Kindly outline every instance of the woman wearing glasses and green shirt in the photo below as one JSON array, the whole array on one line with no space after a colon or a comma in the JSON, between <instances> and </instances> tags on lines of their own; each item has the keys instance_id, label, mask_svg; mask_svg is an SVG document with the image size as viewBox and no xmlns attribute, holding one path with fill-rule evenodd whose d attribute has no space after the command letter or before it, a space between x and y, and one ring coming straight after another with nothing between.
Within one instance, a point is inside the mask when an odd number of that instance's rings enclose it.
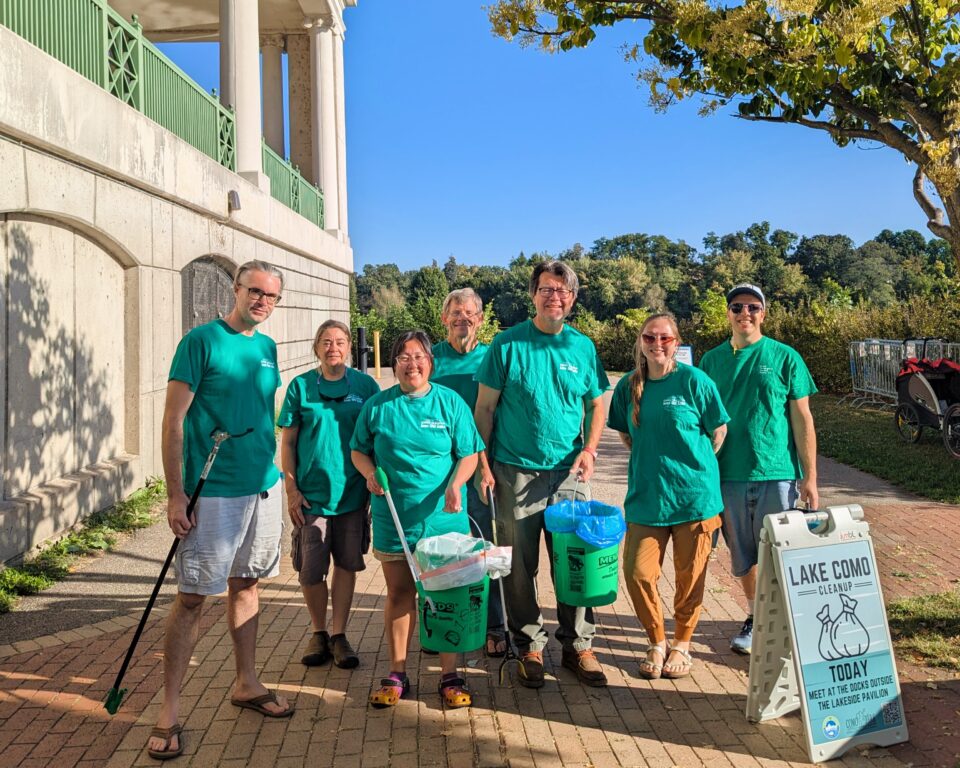
<instances>
[{"instance_id":1,"label":"woman wearing glasses and green shirt","mask_svg":"<svg viewBox=\"0 0 960 768\"><path fill-rule=\"evenodd\" d=\"M432 345L424 331L404 332L393 345L390 358L398 384L368 400L361 412L350 444L352 461L372 492L373 552L382 565L387 592L384 614L384 629L389 646L390 670L368 697L372 707L394 707L409 691L406 663L410 640L416 626L416 590L396 527L375 474L378 467L386 473L405 538L412 551L420 538L451 532L469 533L465 484L473 475L483 446L470 411L463 398L450 388L429 382L433 367ZM440 695L448 707L466 707L472 702L464 680L456 671L456 653L441 653Z\"/></svg>"},{"instance_id":2,"label":"woman wearing glasses and green shirt","mask_svg":"<svg viewBox=\"0 0 960 768\"><path fill-rule=\"evenodd\" d=\"M624 554L624 576L637 615L647 632L650 644L640 667L641 676L648 679L686 677L692 666L690 644L700 613L713 531L720 527L723 506L716 453L724 440L728 418L712 380L700 370L676 361L674 356L681 339L674 316L664 313L650 316L641 329L635 348L636 369L620 380L612 396L608 422L630 450L627 493L624 505L628 526ZM672 538L676 579L674 602L674 640L668 647L658 583L667 543Z\"/></svg>"},{"instance_id":3,"label":"woman wearing glasses and green shirt","mask_svg":"<svg viewBox=\"0 0 960 768\"><path fill-rule=\"evenodd\" d=\"M349 328L343 323L332 319L320 325L312 347L320 365L296 378L289 384L278 422L281 432L281 464L284 471L289 515L294 527L292 542L293 561L311 619L313 631L301 660L307 667L320 665L332 660L340 668L355 668L360 661L345 634L357 573L365 568L363 555L369 547L368 492L364 478L355 469L350 459L349 443L363 404L381 391L375 379L348 366L352 339ZM332 614L328 634L327 615L328 597L332 598ZM328 586L331 557L334 568Z\"/></svg>"}]
</instances>

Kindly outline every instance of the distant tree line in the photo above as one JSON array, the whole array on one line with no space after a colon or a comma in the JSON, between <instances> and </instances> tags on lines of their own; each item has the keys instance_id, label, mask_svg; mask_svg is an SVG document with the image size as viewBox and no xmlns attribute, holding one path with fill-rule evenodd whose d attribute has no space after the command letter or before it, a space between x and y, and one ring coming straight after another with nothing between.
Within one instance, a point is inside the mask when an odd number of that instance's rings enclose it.
<instances>
[{"instance_id":1,"label":"distant tree line","mask_svg":"<svg viewBox=\"0 0 960 768\"><path fill-rule=\"evenodd\" d=\"M799 236L760 221L740 232L706 235L702 249L658 235L630 234L596 240L589 249L578 244L558 253L539 252L515 257L506 267L463 265L451 256L441 268L437 263L403 272L394 264L366 265L351 284L353 325L381 331L384 350L400 330L421 327L437 340L445 336L439 312L447 291L470 286L484 299L486 319L480 335L488 339L501 327L513 326L531 316L532 308L526 287L536 262L557 257L573 266L582 286L571 322L594 339L605 365L612 370L632 369L632 342L647 314L666 309L678 316L686 341L694 344L697 356L726 335L724 290L737 282L750 281L762 286L771 305L766 330L803 350L815 340L821 345L810 353L823 354L821 330L831 328L830 346L841 359L818 379L822 387L842 390L846 385L846 342L856 338L919 335L960 335L960 284L950 246L942 239L928 239L915 230L886 231L858 246L846 235Z\"/></svg>"}]
</instances>

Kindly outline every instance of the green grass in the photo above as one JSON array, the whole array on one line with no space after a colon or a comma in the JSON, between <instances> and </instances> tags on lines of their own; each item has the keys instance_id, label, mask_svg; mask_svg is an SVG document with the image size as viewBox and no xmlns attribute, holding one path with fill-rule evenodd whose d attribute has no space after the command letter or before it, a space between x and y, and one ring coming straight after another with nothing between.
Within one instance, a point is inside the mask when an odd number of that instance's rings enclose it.
<instances>
[{"instance_id":1,"label":"green grass","mask_svg":"<svg viewBox=\"0 0 960 768\"><path fill-rule=\"evenodd\" d=\"M815 420L819 453L888 481L918 495L938 501L960 505L960 461L952 458L946 451L939 432L925 430L918 444L907 444L900 438L894 425L893 412L868 409L853 409L847 404L838 404L838 397L820 394L810 399Z\"/></svg>"},{"instance_id":2,"label":"green grass","mask_svg":"<svg viewBox=\"0 0 960 768\"><path fill-rule=\"evenodd\" d=\"M160 479L151 479L146 486L114 506L91 515L78 529L68 533L58 540L43 547L37 554L21 565L8 567L0 572L0 614L9 612L14 606L18 597L34 594L48 588L66 576L77 559L93 552L110 550L116 542L119 534L149 526L158 519L157 505L165 498L165 487Z\"/></svg>"},{"instance_id":3,"label":"green grass","mask_svg":"<svg viewBox=\"0 0 960 768\"><path fill-rule=\"evenodd\" d=\"M889 604L887 610L892 639L898 651L927 666L944 668L960 672L960 592L955 591L898 600Z\"/></svg>"}]
</instances>

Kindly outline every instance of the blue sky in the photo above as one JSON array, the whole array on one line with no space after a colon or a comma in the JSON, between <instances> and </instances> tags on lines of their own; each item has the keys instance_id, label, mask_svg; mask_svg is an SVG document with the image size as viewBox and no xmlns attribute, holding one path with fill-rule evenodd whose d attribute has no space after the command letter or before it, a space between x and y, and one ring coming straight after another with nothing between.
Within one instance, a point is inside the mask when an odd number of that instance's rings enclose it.
<instances>
[{"instance_id":1,"label":"blue sky","mask_svg":"<svg viewBox=\"0 0 960 768\"><path fill-rule=\"evenodd\" d=\"M520 252L559 251L578 242L588 247L596 238L635 232L663 235L701 247L704 234L737 231L761 220L800 234L847 234L859 244L885 229L916 229L929 236L911 192L912 169L896 153L883 147L836 148L825 134L800 127L748 123L724 113L700 119L695 101L673 107L666 115L654 113L619 50L622 43L639 37L641 28L626 23L605 32L586 49L551 56L492 37L481 2L470 0L364 0L346 11L345 55L349 229L358 271L364 264L394 262L406 270L455 256L461 264L504 264ZM163 46L187 72L207 88L218 85L216 45Z\"/></svg>"}]
</instances>

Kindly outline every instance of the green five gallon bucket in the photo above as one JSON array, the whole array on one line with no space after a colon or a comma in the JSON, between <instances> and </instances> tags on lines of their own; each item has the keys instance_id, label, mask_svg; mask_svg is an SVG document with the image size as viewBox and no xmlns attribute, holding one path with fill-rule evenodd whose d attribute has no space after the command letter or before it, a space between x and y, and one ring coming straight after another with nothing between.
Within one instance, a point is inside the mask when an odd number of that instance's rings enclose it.
<instances>
[{"instance_id":1,"label":"green five gallon bucket","mask_svg":"<svg viewBox=\"0 0 960 768\"><path fill-rule=\"evenodd\" d=\"M616 601L618 585L619 544L598 548L584 541L574 533L553 533L553 545L554 584L558 601L574 606L593 607L611 604Z\"/></svg>"},{"instance_id":2,"label":"green five gallon bucket","mask_svg":"<svg viewBox=\"0 0 960 768\"><path fill-rule=\"evenodd\" d=\"M486 638L489 589L489 576L485 575L481 581L470 585L435 591L424 590L424 594L433 600L434 607L432 611L426 600L420 595L420 643L422 647L437 652L469 652L483 647Z\"/></svg>"}]
</instances>

